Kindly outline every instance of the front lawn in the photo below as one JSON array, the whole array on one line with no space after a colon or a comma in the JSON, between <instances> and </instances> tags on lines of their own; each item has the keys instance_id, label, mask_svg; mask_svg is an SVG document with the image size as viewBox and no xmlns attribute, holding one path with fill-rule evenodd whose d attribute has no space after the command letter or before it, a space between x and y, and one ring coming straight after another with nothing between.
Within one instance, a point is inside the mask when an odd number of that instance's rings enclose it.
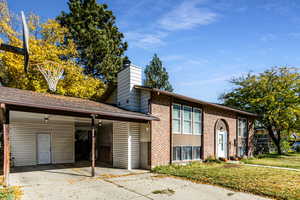
<instances>
[{"instance_id":1,"label":"front lawn","mask_svg":"<svg viewBox=\"0 0 300 200\"><path fill-rule=\"evenodd\" d=\"M238 191L248 192L278 199L300 199L300 172L294 171L284 170L269 168L255 167L235 164L217 163L193 163L186 166L175 165L156 167L153 171L157 173L165 174L175 176L186 178L197 182L218 185Z\"/></svg>"},{"instance_id":2,"label":"front lawn","mask_svg":"<svg viewBox=\"0 0 300 200\"><path fill-rule=\"evenodd\" d=\"M247 159L243 159L242 162L249 164L265 165L269 166L273 166L291 168L300 169L300 153L292 153L285 155L271 154L261 155L258 157L251 158Z\"/></svg>"}]
</instances>

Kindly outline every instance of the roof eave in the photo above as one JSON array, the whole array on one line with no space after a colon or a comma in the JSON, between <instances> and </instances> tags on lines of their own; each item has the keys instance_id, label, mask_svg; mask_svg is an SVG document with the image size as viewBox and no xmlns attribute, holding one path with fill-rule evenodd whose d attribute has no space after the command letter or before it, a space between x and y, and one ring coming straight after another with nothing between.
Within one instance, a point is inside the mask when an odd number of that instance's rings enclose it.
<instances>
[{"instance_id":1,"label":"roof eave","mask_svg":"<svg viewBox=\"0 0 300 200\"><path fill-rule=\"evenodd\" d=\"M132 114L128 114L117 112L100 111L96 111L80 109L74 109L62 106L56 106L35 104L27 103L22 103L14 101L11 101L0 99L0 102L5 104L15 106L19 106L33 108L45 109L49 110L66 111L71 112L84 114L89 115L97 115L110 117L119 118L124 120L128 119L137 120L151 121L153 120L155 121L159 121L159 118L152 116L141 116Z\"/></svg>"},{"instance_id":2,"label":"roof eave","mask_svg":"<svg viewBox=\"0 0 300 200\"><path fill-rule=\"evenodd\" d=\"M142 86L136 85L134 87L135 89L139 89L148 91L152 92L156 92L169 96L173 96L173 97L187 101L188 101L201 104L210 106L225 110L227 110L231 111L245 115L251 116L254 117L258 117L258 115L257 114L244 111L232 108L225 106L215 104L208 102L203 101L189 97L178 94L177 94L170 92L160 90L155 88L150 88Z\"/></svg>"}]
</instances>

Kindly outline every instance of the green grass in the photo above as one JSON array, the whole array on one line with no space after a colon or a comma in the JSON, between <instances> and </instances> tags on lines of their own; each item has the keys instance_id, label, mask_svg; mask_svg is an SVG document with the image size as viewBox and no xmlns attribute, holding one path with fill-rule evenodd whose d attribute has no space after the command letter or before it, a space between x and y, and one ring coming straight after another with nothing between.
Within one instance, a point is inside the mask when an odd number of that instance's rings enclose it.
<instances>
[{"instance_id":1,"label":"green grass","mask_svg":"<svg viewBox=\"0 0 300 200\"><path fill-rule=\"evenodd\" d=\"M164 174L186 178L190 180L202 183L205 183L222 186L233 190L247 192L279 199L286 199L293 200L300 199L300 172L294 171L284 170L269 168L255 167L235 164L215 163L192 163L192 164L185 166L174 165L157 167L153 169L154 172Z\"/></svg>"},{"instance_id":2,"label":"green grass","mask_svg":"<svg viewBox=\"0 0 300 200\"><path fill-rule=\"evenodd\" d=\"M261 156L248 159L243 159L242 162L249 164L265 165L270 166L284 167L289 168L300 169L300 153L292 153L285 155L271 154L261 155Z\"/></svg>"}]
</instances>

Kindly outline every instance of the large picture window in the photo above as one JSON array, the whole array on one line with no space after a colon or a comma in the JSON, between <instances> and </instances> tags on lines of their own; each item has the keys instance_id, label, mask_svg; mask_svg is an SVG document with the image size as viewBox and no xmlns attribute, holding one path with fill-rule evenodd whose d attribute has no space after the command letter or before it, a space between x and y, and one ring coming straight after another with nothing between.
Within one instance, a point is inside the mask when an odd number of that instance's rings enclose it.
<instances>
[{"instance_id":1,"label":"large picture window","mask_svg":"<svg viewBox=\"0 0 300 200\"><path fill-rule=\"evenodd\" d=\"M247 123L247 119L243 118L240 118L238 121L238 136L246 138L248 135L248 130L247 130L248 128Z\"/></svg>"},{"instance_id":2,"label":"large picture window","mask_svg":"<svg viewBox=\"0 0 300 200\"><path fill-rule=\"evenodd\" d=\"M200 160L200 150L201 152L200 146L194 146L193 149L193 159L196 160Z\"/></svg>"},{"instance_id":3,"label":"large picture window","mask_svg":"<svg viewBox=\"0 0 300 200\"><path fill-rule=\"evenodd\" d=\"M181 147L177 146L175 147L173 147L173 159L174 161L178 161L181 160Z\"/></svg>"},{"instance_id":4,"label":"large picture window","mask_svg":"<svg viewBox=\"0 0 300 200\"><path fill-rule=\"evenodd\" d=\"M182 160L192 160L192 147L190 146L186 146L182 147Z\"/></svg>"},{"instance_id":5,"label":"large picture window","mask_svg":"<svg viewBox=\"0 0 300 200\"><path fill-rule=\"evenodd\" d=\"M196 134L201 134L202 132L202 111L200 109L194 108L193 117L193 133Z\"/></svg>"},{"instance_id":6,"label":"large picture window","mask_svg":"<svg viewBox=\"0 0 300 200\"><path fill-rule=\"evenodd\" d=\"M199 108L184 105L178 104L173 104L172 109L172 132L176 134L193 134L198 135L202 134L202 110Z\"/></svg>"},{"instance_id":7,"label":"large picture window","mask_svg":"<svg viewBox=\"0 0 300 200\"><path fill-rule=\"evenodd\" d=\"M172 127L173 133L181 133L181 106L178 104L173 104L172 119L173 117L172 122Z\"/></svg>"},{"instance_id":8,"label":"large picture window","mask_svg":"<svg viewBox=\"0 0 300 200\"><path fill-rule=\"evenodd\" d=\"M183 106L183 133L187 134L191 134L192 132L192 108L188 106Z\"/></svg>"},{"instance_id":9,"label":"large picture window","mask_svg":"<svg viewBox=\"0 0 300 200\"><path fill-rule=\"evenodd\" d=\"M173 156L172 160L175 161L185 161L200 160L201 158L201 147L199 146L174 146L173 149Z\"/></svg>"}]
</instances>

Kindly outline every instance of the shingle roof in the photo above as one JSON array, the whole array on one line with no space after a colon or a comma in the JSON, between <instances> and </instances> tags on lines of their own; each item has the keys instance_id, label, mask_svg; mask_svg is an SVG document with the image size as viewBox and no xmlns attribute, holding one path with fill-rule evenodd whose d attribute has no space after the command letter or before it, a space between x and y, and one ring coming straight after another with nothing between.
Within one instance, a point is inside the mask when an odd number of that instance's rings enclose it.
<instances>
[{"instance_id":1,"label":"shingle roof","mask_svg":"<svg viewBox=\"0 0 300 200\"><path fill-rule=\"evenodd\" d=\"M226 106L219 104L212 103L196 99L178 94L171 92L160 90L155 88L151 88L144 86L135 85L134 87L137 89L145 90L150 91L157 92L168 96L172 96L178 99L179 99L190 102L197 103L214 107L225 110L231 111L245 115L256 117L259 115L252 113L244 111Z\"/></svg>"},{"instance_id":2,"label":"shingle roof","mask_svg":"<svg viewBox=\"0 0 300 200\"><path fill-rule=\"evenodd\" d=\"M0 103L4 103L10 105L16 106L20 106L44 109L53 110L65 111L77 113L92 114L103 116L134 120L160 120L153 116L137 112L129 111L118 107L103 103L88 100L84 99L51 94L45 93L40 93L31 91L12 88L0 86Z\"/></svg>"}]
</instances>

